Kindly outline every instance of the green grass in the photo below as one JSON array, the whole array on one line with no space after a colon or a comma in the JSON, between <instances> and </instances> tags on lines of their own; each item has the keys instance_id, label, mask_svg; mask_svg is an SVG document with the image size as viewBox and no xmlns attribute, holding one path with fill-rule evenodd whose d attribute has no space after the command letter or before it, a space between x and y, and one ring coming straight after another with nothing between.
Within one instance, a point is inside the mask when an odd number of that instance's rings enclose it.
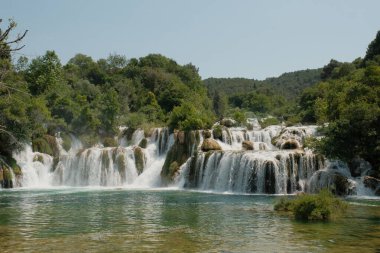
<instances>
[{"instance_id":1,"label":"green grass","mask_svg":"<svg viewBox=\"0 0 380 253\"><path fill-rule=\"evenodd\" d=\"M294 198L295 199L282 198L275 204L274 209L276 211L282 211L292 213L297 220L330 220L338 217L346 211L348 205L340 199L336 197L328 190L324 189L318 194L306 194L300 195Z\"/></svg>"}]
</instances>

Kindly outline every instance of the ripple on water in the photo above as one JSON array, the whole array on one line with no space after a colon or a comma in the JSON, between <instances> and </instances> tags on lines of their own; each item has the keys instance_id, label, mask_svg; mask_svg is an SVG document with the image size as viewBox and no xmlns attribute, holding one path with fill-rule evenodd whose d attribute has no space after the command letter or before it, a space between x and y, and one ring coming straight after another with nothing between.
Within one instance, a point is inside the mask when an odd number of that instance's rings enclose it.
<instances>
[{"instance_id":1,"label":"ripple on water","mask_svg":"<svg viewBox=\"0 0 380 253\"><path fill-rule=\"evenodd\" d=\"M217 194L213 192L196 192L171 190L167 191L153 190L154 191L117 189L60 188L49 190L36 190L0 191L0 247L3 252L74 252L82 251L101 252L112 252L116 251L135 252L147 251L154 252L182 251L194 252L335 252L339 249L349 252L360 249L361 252L372 251L380 246L380 212L375 200L348 200L353 203L345 217L332 223L307 223L297 222L290 218L273 212L273 204L277 196L258 195Z\"/></svg>"}]
</instances>

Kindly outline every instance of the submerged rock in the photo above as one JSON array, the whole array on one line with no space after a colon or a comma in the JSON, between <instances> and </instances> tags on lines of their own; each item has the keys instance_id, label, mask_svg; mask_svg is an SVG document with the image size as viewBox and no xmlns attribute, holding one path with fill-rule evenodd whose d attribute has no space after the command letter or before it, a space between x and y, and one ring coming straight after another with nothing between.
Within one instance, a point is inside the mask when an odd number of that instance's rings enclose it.
<instances>
[{"instance_id":1,"label":"submerged rock","mask_svg":"<svg viewBox=\"0 0 380 253\"><path fill-rule=\"evenodd\" d=\"M205 152L213 150L222 150L221 146L220 146L216 140L209 138L208 138L204 140L201 147L201 150Z\"/></svg>"}]
</instances>

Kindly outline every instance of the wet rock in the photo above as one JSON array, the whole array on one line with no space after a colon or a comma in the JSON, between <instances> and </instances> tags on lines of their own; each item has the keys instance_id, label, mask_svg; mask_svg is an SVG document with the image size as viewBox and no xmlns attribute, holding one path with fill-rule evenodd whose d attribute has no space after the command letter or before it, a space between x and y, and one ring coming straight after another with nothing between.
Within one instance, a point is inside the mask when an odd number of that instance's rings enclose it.
<instances>
[{"instance_id":1,"label":"wet rock","mask_svg":"<svg viewBox=\"0 0 380 253\"><path fill-rule=\"evenodd\" d=\"M162 184L165 185L171 183L175 175L171 173L174 171L170 169L174 161L180 166L190 157L195 153L200 142L199 131L176 131L174 134L174 138L175 142L169 150L166 156L165 162L162 169L161 174Z\"/></svg>"},{"instance_id":2,"label":"wet rock","mask_svg":"<svg viewBox=\"0 0 380 253\"><path fill-rule=\"evenodd\" d=\"M3 167L0 171L1 173L2 171L2 177L0 179L1 186L4 188L13 188L13 180L11 172L9 168L5 167Z\"/></svg>"},{"instance_id":3,"label":"wet rock","mask_svg":"<svg viewBox=\"0 0 380 253\"><path fill-rule=\"evenodd\" d=\"M185 144L185 132L183 131L178 131L177 136L176 135L178 143L181 144Z\"/></svg>"},{"instance_id":4,"label":"wet rock","mask_svg":"<svg viewBox=\"0 0 380 253\"><path fill-rule=\"evenodd\" d=\"M228 127L233 127L237 125L236 121L232 119L226 118L227 119L223 119L220 121L220 125Z\"/></svg>"},{"instance_id":5,"label":"wet rock","mask_svg":"<svg viewBox=\"0 0 380 253\"><path fill-rule=\"evenodd\" d=\"M330 189L333 194L340 196L344 196L356 193L355 184L344 175L338 172L335 172L331 170L325 171L323 170L315 172L310 180L309 191L312 193L317 193L321 190L325 188Z\"/></svg>"},{"instance_id":6,"label":"wet rock","mask_svg":"<svg viewBox=\"0 0 380 253\"><path fill-rule=\"evenodd\" d=\"M217 139L222 140L223 138L223 127L219 125L217 126L213 129L213 135L214 139Z\"/></svg>"},{"instance_id":7,"label":"wet rock","mask_svg":"<svg viewBox=\"0 0 380 253\"><path fill-rule=\"evenodd\" d=\"M371 170L367 171L366 175L372 177L376 178L380 180L380 172L375 170Z\"/></svg>"},{"instance_id":8,"label":"wet rock","mask_svg":"<svg viewBox=\"0 0 380 253\"><path fill-rule=\"evenodd\" d=\"M245 150L254 150L254 146L253 142L245 140L245 141L242 142L242 148Z\"/></svg>"},{"instance_id":9,"label":"wet rock","mask_svg":"<svg viewBox=\"0 0 380 253\"><path fill-rule=\"evenodd\" d=\"M33 158L33 162L39 161L37 162L43 163L44 161L43 156L39 154L35 154Z\"/></svg>"},{"instance_id":10,"label":"wet rock","mask_svg":"<svg viewBox=\"0 0 380 253\"><path fill-rule=\"evenodd\" d=\"M365 173L371 170L372 168L371 164L363 159L359 158L354 158L349 164L350 171L352 176L355 177L357 177L365 175Z\"/></svg>"},{"instance_id":11,"label":"wet rock","mask_svg":"<svg viewBox=\"0 0 380 253\"><path fill-rule=\"evenodd\" d=\"M59 151L57 143L55 137L50 135L45 135L42 137L33 139L32 142L32 146L33 152L38 152L48 154L52 156L57 157L59 156Z\"/></svg>"},{"instance_id":12,"label":"wet rock","mask_svg":"<svg viewBox=\"0 0 380 253\"><path fill-rule=\"evenodd\" d=\"M146 148L148 143L147 139L145 138L144 138L140 141L139 146L139 147L144 148Z\"/></svg>"},{"instance_id":13,"label":"wet rock","mask_svg":"<svg viewBox=\"0 0 380 253\"><path fill-rule=\"evenodd\" d=\"M201 147L201 150L205 152L212 150L222 150L221 146L218 144L216 140L209 138L208 138L204 140Z\"/></svg>"},{"instance_id":14,"label":"wet rock","mask_svg":"<svg viewBox=\"0 0 380 253\"><path fill-rule=\"evenodd\" d=\"M364 185L369 188L373 190L375 193L375 195L380 196L380 179L374 178L375 177L365 176L363 180Z\"/></svg>"},{"instance_id":15,"label":"wet rock","mask_svg":"<svg viewBox=\"0 0 380 253\"><path fill-rule=\"evenodd\" d=\"M265 165L265 193L271 194L275 194L276 192L276 184L275 167L273 163L273 162L268 161Z\"/></svg>"},{"instance_id":16,"label":"wet rock","mask_svg":"<svg viewBox=\"0 0 380 253\"><path fill-rule=\"evenodd\" d=\"M138 174L140 174L142 173L145 166L145 155L142 149L143 148L137 147L134 148L134 154L136 170L137 170Z\"/></svg>"},{"instance_id":17,"label":"wet rock","mask_svg":"<svg viewBox=\"0 0 380 253\"><path fill-rule=\"evenodd\" d=\"M291 140L287 140L281 144L281 149L296 149L300 148L300 145L298 141L293 139L289 139Z\"/></svg>"},{"instance_id":18,"label":"wet rock","mask_svg":"<svg viewBox=\"0 0 380 253\"><path fill-rule=\"evenodd\" d=\"M280 134L272 139L272 144L281 149L291 149L302 148L304 142L306 138L317 135L316 134L316 126L302 126L298 127L292 126L294 127L287 127L281 130Z\"/></svg>"}]
</instances>

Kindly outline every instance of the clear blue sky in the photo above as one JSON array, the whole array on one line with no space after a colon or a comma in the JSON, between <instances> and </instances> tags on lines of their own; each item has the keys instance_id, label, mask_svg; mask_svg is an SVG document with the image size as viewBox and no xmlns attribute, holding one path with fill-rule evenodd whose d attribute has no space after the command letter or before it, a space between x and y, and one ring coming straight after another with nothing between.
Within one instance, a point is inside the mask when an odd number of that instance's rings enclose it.
<instances>
[{"instance_id":1,"label":"clear blue sky","mask_svg":"<svg viewBox=\"0 0 380 253\"><path fill-rule=\"evenodd\" d=\"M29 30L22 53L32 56L41 55L47 50L55 50L64 64L77 53L84 53L96 59L105 58L111 53L123 54L128 58L145 56L150 53L160 53L171 58L182 64L191 62L199 68L202 77L243 77L261 79L296 70L321 67L332 58L342 61L351 61L364 54L369 43L380 28L380 0L259 0L98 0L1 0L0 15L3 19L14 18L18 25L18 31Z\"/></svg>"}]
</instances>

